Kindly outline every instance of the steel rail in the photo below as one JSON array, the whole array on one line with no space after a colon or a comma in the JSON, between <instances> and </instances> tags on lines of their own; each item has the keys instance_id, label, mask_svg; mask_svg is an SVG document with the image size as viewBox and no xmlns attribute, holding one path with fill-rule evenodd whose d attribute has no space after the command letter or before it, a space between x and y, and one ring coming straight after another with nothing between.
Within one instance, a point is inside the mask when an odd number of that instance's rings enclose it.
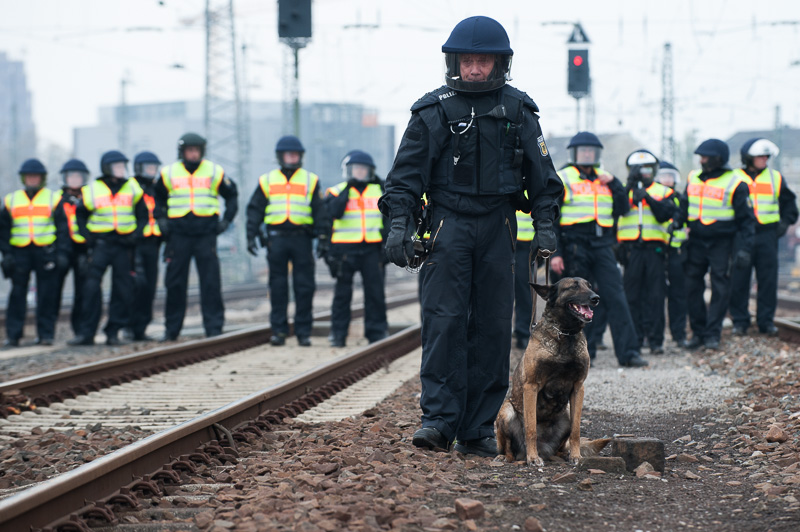
<instances>
[{"instance_id":1,"label":"steel rail","mask_svg":"<svg viewBox=\"0 0 800 532\"><path fill-rule=\"evenodd\" d=\"M179 457L198 452L198 448L219 438L220 433L259 432L259 428L288 416L295 416L335 393L328 388L337 381L339 390L420 346L420 326L416 325L368 346L301 374L282 383L260 391L167 430L153 435L13 496L0 502L0 528L5 532L28 532L32 529L45 527L56 529L60 526L75 530L76 525L69 522L82 512L89 515L109 512L103 504L88 503L112 496L133 479L142 478L149 482L150 475Z\"/></svg>"},{"instance_id":2,"label":"steel rail","mask_svg":"<svg viewBox=\"0 0 800 532\"><path fill-rule=\"evenodd\" d=\"M224 334L216 337L184 342L175 345L159 347L140 352L10 381L0 384L0 403L6 398L25 396L37 405L45 405L81 395L117 384L146 377L164 371L224 355L268 342L272 332L270 326L256 326ZM401 307L417 301L417 293L388 297L386 303L387 308ZM323 311L314 314L314 320L330 319L330 311ZM364 311L363 305L354 306L352 313L354 317L362 316Z\"/></svg>"}]
</instances>

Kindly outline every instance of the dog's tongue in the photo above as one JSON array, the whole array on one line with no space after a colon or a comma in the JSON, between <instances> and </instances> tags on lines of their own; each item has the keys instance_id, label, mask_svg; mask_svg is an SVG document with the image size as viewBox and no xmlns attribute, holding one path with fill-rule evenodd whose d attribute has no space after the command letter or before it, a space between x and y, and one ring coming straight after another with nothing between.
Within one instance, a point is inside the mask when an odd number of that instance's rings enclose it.
<instances>
[{"instance_id":1,"label":"dog's tongue","mask_svg":"<svg viewBox=\"0 0 800 532\"><path fill-rule=\"evenodd\" d=\"M578 308L580 312L587 320L591 320L593 317L593 311L591 307L587 305L579 305Z\"/></svg>"}]
</instances>

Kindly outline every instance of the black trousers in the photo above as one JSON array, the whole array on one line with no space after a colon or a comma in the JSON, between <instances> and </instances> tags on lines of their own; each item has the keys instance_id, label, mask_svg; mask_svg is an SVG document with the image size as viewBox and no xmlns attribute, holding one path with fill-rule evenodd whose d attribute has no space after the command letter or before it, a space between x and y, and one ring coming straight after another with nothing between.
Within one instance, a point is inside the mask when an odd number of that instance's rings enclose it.
<instances>
[{"instance_id":1,"label":"black trousers","mask_svg":"<svg viewBox=\"0 0 800 532\"><path fill-rule=\"evenodd\" d=\"M513 269L516 234L515 210L510 205L481 216L452 212L438 205L433 208L433 226L438 231L431 236L432 250L422 267L422 359L420 375L422 390L420 400L423 427L436 427L448 439L470 440L494 435L493 423L508 389L514 276Z\"/></svg>"},{"instance_id":2,"label":"black trousers","mask_svg":"<svg viewBox=\"0 0 800 532\"><path fill-rule=\"evenodd\" d=\"M777 303L778 271L778 237L775 228L771 228L763 230L757 230L753 249L751 266L747 268L736 268L731 271L731 292L729 310L734 326L742 328L746 330L749 326L751 317L748 308L753 269L755 269L757 288L757 300L756 323L760 331L764 332L773 324Z\"/></svg>"},{"instance_id":3,"label":"black trousers","mask_svg":"<svg viewBox=\"0 0 800 532\"><path fill-rule=\"evenodd\" d=\"M299 337L307 337L311 336L312 322L313 296L315 289L315 264L312 248L312 236L298 232L282 235L270 233L267 258L269 269L269 285L271 306L270 319L273 334L288 335L289 330L287 313L289 300L289 263L292 263L292 281L294 290L295 306L294 333Z\"/></svg>"},{"instance_id":4,"label":"black trousers","mask_svg":"<svg viewBox=\"0 0 800 532\"><path fill-rule=\"evenodd\" d=\"M88 257L85 248L78 251L73 250L69 257L69 266L65 269L60 271L58 277L58 285L56 303L53 309L54 320L57 320L60 313L60 309L62 301L63 289L68 272L72 271L73 289L73 304L70 316L70 322L72 330L75 335L79 335L82 320L83 304L86 278L88 274ZM102 298L95 305L102 307Z\"/></svg>"},{"instance_id":5,"label":"black trousers","mask_svg":"<svg viewBox=\"0 0 800 532\"><path fill-rule=\"evenodd\" d=\"M130 323L131 329L135 337L142 337L145 333L147 327L152 320L153 310L153 304L158 279L159 265L160 237L147 237L136 248L135 262L134 305Z\"/></svg>"},{"instance_id":6,"label":"black trousers","mask_svg":"<svg viewBox=\"0 0 800 532\"><path fill-rule=\"evenodd\" d=\"M36 321L37 335L39 339L54 339L56 318L52 311L56 304L58 283L58 273L55 261L55 251L52 246L42 247L32 244L25 247L12 247L10 252L14 258L15 262L14 270L10 278L12 286L9 295L6 313L6 332L8 340L18 340L22 337L27 309L27 298L31 272L35 273L36 279Z\"/></svg>"},{"instance_id":7,"label":"black trousers","mask_svg":"<svg viewBox=\"0 0 800 532\"><path fill-rule=\"evenodd\" d=\"M669 320L669 326L672 339L677 342L686 340L687 302L686 283L684 273L684 265L686 258L687 250L685 245L680 248L671 248L668 257L668 275L667 304Z\"/></svg>"},{"instance_id":8,"label":"black trousers","mask_svg":"<svg viewBox=\"0 0 800 532\"><path fill-rule=\"evenodd\" d=\"M636 243L626 245L630 247L627 264L624 269L623 282L626 297L636 332L639 347L642 348L646 339L650 348L661 347L664 341L664 317L666 290L666 244Z\"/></svg>"},{"instance_id":9,"label":"black trousers","mask_svg":"<svg viewBox=\"0 0 800 532\"><path fill-rule=\"evenodd\" d=\"M113 336L128 323L133 301L133 266L134 248L122 245L110 239L99 238L91 251L87 277L85 282L82 305L83 315L80 325L80 335L90 339L95 336L102 314L102 280L106 270L110 267L112 271L112 278L108 317L104 330L107 336Z\"/></svg>"},{"instance_id":10,"label":"black trousers","mask_svg":"<svg viewBox=\"0 0 800 532\"><path fill-rule=\"evenodd\" d=\"M336 281L332 305L331 332L332 337L343 339L347 337L351 316L351 305L353 289L353 279L356 272L360 272L363 286L365 307L364 318L365 335L369 342L374 342L385 338L388 330L385 299L383 258L380 244L363 244L356 250L352 245L342 254L334 244L329 252L339 260L339 268L336 274Z\"/></svg>"},{"instance_id":11,"label":"black trousers","mask_svg":"<svg viewBox=\"0 0 800 532\"><path fill-rule=\"evenodd\" d=\"M202 320L206 336L215 336L221 334L224 323L224 306L222 298L220 266L217 254L217 237L214 233L198 235L177 234L173 233L165 245L164 258L167 263L165 275L166 298L165 311L165 327L167 337L178 337L182 328L186 310L189 269L193 257L197 271L200 291Z\"/></svg>"},{"instance_id":12,"label":"black trousers","mask_svg":"<svg viewBox=\"0 0 800 532\"><path fill-rule=\"evenodd\" d=\"M684 269L686 279L687 301L690 326L694 336L704 340L720 340L722 323L728 308L730 296L730 279L728 271L733 245L733 238L723 238L704 240L690 236L686 245L688 254ZM707 308L704 298L705 285L705 274L710 271L711 289L711 299Z\"/></svg>"},{"instance_id":13,"label":"black trousers","mask_svg":"<svg viewBox=\"0 0 800 532\"><path fill-rule=\"evenodd\" d=\"M517 240L516 245L514 273L515 271L514 292L514 297L515 301L513 335L519 339L523 338L527 341L530 335L530 326L532 310L532 300L530 282L529 265L531 241L523 241ZM539 284L544 284L545 279L538 279Z\"/></svg>"},{"instance_id":14,"label":"black trousers","mask_svg":"<svg viewBox=\"0 0 800 532\"><path fill-rule=\"evenodd\" d=\"M611 245L594 247L584 242L575 242L565 236L563 239L562 254L565 266L565 277L581 277L593 283L600 298L599 308L604 306L607 314L616 356L620 364L624 364L634 356L639 355L638 339L623 288L622 277ZM585 326L584 331L587 340L590 357L595 358L599 334L595 334L594 330L598 325L593 321Z\"/></svg>"}]
</instances>

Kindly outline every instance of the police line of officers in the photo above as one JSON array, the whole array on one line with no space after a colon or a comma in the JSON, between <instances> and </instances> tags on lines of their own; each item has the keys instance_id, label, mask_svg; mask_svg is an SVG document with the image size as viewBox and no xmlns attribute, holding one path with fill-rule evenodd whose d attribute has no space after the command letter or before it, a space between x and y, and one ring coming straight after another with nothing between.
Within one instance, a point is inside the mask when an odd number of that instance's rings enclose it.
<instances>
[{"instance_id":1,"label":"police line of officers","mask_svg":"<svg viewBox=\"0 0 800 532\"><path fill-rule=\"evenodd\" d=\"M206 140L189 132L178 141L178 161L163 167L153 152L140 152L134 159L134 177L129 177L126 156L117 150L104 153L101 158L101 176L89 182L89 170L83 162L74 158L62 165L62 190L45 189L47 170L38 159L25 160L19 171L23 188L7 195L0 210L0 247L3 273L12 283L6 314L6 347L17 347L22 337L31 272L36 273L36 344L52 345L64 281L70 269L73 274L75 298L70 322L75 335L68 345L93 345L103 306L101 283L107 268L112 271L108 316L104 329L107 345L119 345L123 331L134 341L150 340L145 331L152 318L162 241L166 292L164 341L177 340L184 322L190 263L194 257L199 280L203 328L208 338L223 333L224 313L216 236L228 230L238 210L238 189L221 166L204 158ZM286 135L275 145L279 168L261 176L247 208L248 251L256 256L260 245L268 249L272 345L283 345L288 334L288 270L291 262L296 305L294 331L300 346L311 346L312 302L314 290L314 239L317 256L325 259L336 281L330 342L332 346L344 347L349 328L353 275L360 271L365 291L365 335L371 343L387 336L384 288L384 222L376 204L384 189L370 154L353 149L342 162L344 181L322 193L318 176L302 167L304 147L298 138Z\"/></svg>"}]
</instances>

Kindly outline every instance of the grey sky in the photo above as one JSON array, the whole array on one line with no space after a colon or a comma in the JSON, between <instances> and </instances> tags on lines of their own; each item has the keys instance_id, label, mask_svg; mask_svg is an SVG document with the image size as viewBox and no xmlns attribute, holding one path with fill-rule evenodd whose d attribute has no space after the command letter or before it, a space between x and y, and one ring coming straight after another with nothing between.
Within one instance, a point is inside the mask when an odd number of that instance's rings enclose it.
<instances>
[{"instance_id":1,"label":"grey sky","mask_svg":"<svg viewBox=\"0 0 800 532\"><path fill-rule=\"evenodd\" d=\"M494 17L507 28L515 54L512 67L513 85L527 92L541 107L542 124L547 136L575 133L575 101L566 94L566 42L571 26L541 24L554 21L581 22L592 42L590 54L597 133L629 131L656 152L660 149L661 62L664 42L671 41L673 52L676 139L695 129L699 138L725 138L741 129L769 129L775 125L775 108L780 105L782 123L800 128L800 3L795 0L690 0L523 1L427 0L314 0L313 43L301 52L301 100L358 102L379 109L381 121L404 128L412 102L443 83L442 45L454 25L465 17L479 14ZM40 139L71 147L73 127L95 124L98 106L118 104L121 78L128 76L127 100L131 104L202 98L204 87L204 0L31 0L0 0L0 48L13 59L24 60ZM246 69L251 100L282 99L284 48L277 40L277 1L236 0L237 35L248 48Z\"/></svg>"}]
</instances>

